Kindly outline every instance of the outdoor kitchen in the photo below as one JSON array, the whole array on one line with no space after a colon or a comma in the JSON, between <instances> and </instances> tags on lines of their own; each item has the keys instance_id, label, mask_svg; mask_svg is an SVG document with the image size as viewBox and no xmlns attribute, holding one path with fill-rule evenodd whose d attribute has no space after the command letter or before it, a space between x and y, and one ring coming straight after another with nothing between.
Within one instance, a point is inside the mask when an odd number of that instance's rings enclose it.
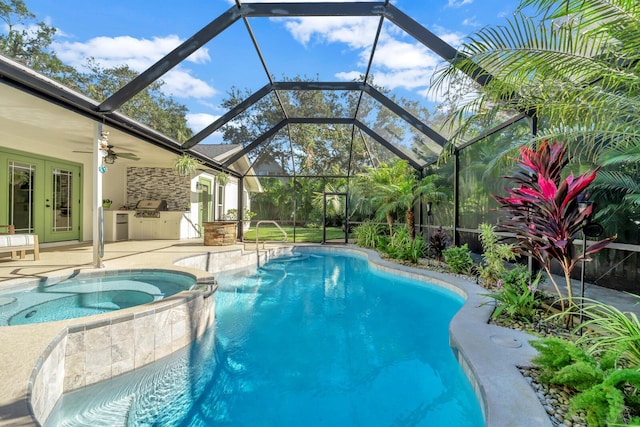
<instances>
[{"instance_id":1,"label":"outdoor kitchen","mask_svg":"<svg viewBox=\"0 0 640 427\"><path fill-rule=\"evenodd\" d=\"M164 239L179 239L196 238L200 236L197 225L198 211L191 212L192 205L197 209L197 194L192 189L192 183L189 177L177 176L172 168L126 167L126 180L120 183L125 189L125 197L121 199L110 195L116 193L110 189L110 185L106 183L104 192L116 201L111 207L104 210L104 229L105 241ZM123 199L124 203L117 202ZM106 175L105 180L110 177Z\"/></svg>"}]
</instances>

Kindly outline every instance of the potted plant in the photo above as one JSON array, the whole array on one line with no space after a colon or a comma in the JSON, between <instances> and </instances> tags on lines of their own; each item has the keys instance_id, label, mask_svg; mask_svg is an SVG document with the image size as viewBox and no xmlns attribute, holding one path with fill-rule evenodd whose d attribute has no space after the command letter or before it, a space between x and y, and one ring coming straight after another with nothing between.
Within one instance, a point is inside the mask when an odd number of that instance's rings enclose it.
<instances>
[{"instance_id":1,"label":"potted plant","mask_svg":"<svg viewBox=\"0 0 640 427\"><path fill-rule=\"evenodd\" d=\"M229 182L230 176L226 173L221 171L215 174L218 184L224 186Z\"/></svg>"},{"instance_id":2,"label":"potted plant","mask_svg":"<svg viewBox=\"0 0 640 427\"><path fill-rule=\"evenodd\" d=\"M201 165L200 161L190 155L185 153L177 157L174 163L174 168L177 175L184 177L191 176L197 169Z\"/></svg>"},{"instance_id":3,"label":"potted plant","mask_svg":"<svg viewBox=\"0 0 640 427\"><path fill-rule=\"evenodd\" d=\"M112 200L108 199L104 199L103 198L102 203L103 208L110 208L112 203Z\"/></svg>"}]
</instances>

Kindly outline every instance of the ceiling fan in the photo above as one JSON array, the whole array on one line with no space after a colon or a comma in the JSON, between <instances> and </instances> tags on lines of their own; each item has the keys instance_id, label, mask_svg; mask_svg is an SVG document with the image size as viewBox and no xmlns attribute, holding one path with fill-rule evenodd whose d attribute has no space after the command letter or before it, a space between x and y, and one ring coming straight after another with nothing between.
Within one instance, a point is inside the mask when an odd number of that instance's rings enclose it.
<instances>
[{"instance_id":1,"label":"ceiling fan","mask_svg":"<svg viewBox=\"0 0 640 427\"><path fill-rule=\"evenodd\" d=\"M133 153L123 152L116 152L112 149L116 148L110 144L106 144L106 148L102 150L103 160L105 164L111 164L115 163L115 160L119 158L127 159L137 161L141 159L137 155ZM86 153L91 154L91 151L79 151L75 150L72 152L81 153Z\"/></svg>"}]
</instances>

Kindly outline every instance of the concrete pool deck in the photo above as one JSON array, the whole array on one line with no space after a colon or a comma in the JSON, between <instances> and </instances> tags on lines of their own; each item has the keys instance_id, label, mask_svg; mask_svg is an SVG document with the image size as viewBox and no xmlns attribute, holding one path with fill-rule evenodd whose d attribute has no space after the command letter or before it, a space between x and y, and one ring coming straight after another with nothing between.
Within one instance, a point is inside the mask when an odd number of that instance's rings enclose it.
<instances>
[{"instance_id":1,"label":"concrete pool deck","mask_svg":"<svg viewBox=\"0 0 640 427\"><path fill-rule=\"evenodd\" d=\"M441 273L400 265L383 260L374 251L363 251L377 268L384 270L396 270L402 274L430 281L466 295L468 301L450 324L451 341L465 370L471 378L477 393L482 396L487 426L552 426L551 422L532 389L521 375L517 367L528 365L535 352L528 343L534 336L486 323L493 308L482 295L486 290L465 279ZM0 388L0 426L35 425L29 411L26 391L30 376L39 358L63 328L74 320L27 326L0 327L0 377L2 384ZM203 246L201 239L176 241L132 241L109 243L105 245L103 261L107 269L161 268L190 269L185 267L176 267L174 263L179 259L208 252L221 252L244 249L243 245L219 246ZM41 247L40 261L24 260L12 260L8 257L0 257L0 290L18 281L97 271L92 267L93 251L90 243L70 246ZM629 295L591 285L586 288L586 295L613 304L625 311L637 311L636 300ZM255 247L247 243L247 251ZM326 244L323 248L334 247Z\"/></svg>"}]
</instances>

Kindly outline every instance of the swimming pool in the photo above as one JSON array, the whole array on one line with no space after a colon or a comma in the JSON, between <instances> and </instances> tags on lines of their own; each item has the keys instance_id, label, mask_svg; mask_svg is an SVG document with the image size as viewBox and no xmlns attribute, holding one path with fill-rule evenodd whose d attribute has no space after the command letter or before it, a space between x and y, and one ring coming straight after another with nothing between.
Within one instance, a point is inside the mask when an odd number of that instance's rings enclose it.
<instances>
[{"instance_id":1,"label":"swimming pool","mask_svg":"<svg viewBox=\"0 0 640 427\"><path fill-rule=\"evenodd\" d=\"M114 311L158 300L191 288L195 283L193 276L176 272L153 270L139 270L123 272L108 272L104 275L98 276L92 275L65 280L54 284L41 284L21 287L0 292L0 326L22 325L83 317Z\"/></svg>"},{"instance_id":2,"label":"swimming pool","mask_svg":"<svg viewBox=\"0 0 640 427\"><path fill-rule=\"evenodd\" d=\"M270 262L256 272L240 271L219 274L216 296L216 327L187 349L140 370L63 396L45 425L152 425L175 426L207 425L236 426L252 425L305 426L439 425L482 426L484 422L478 402L448 343L448 323L464 302L458 295L428 284L370 270L364 258L348 255L302 252L298 256Z\"/></svg>"}]
</instances>

